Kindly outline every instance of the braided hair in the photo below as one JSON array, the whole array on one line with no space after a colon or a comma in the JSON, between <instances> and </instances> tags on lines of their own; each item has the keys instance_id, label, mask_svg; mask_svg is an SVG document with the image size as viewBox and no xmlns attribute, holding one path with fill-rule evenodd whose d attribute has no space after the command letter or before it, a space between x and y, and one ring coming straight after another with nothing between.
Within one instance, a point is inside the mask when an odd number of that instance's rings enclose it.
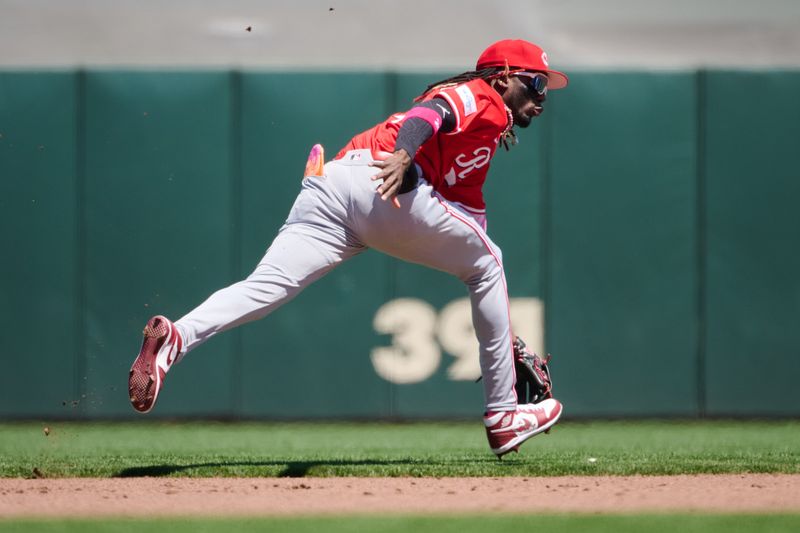
<instances>
[{"instance_id":1,"label":"braided hair","mask_svg":"<svg viewBox=\"0 0 800 533\"><path fill-rule=\"evenodd\" d=\"M414 99L415 102L421 101L427 94L436 89L453 86L476 79L483 79L487 82L492 79L498 77L506 70L498 67L490 67L475 71L468 71L446 79L430 84L423 93Z\"/></svg>"},{"instance_id":2,"label":"braided hair","mask_svg":"<svg viewBox=\"0 0 800 533\"><path fill-rule=\"evenodd\" d=\"M492 80L507 75L509 71L508 64L504 67L488 67L483 69L465 72L433 83L428 86L423 93L416 97L413 101L418 102L422 101L426 95L435 90L443 88L455 86L476 79L482 79L488 83ZM508 152L509 146L517 144L517 139L513 127L513 119L507 108L510 126L502 133L501 138L503 145Z\"/></svg>"}]
</instances>

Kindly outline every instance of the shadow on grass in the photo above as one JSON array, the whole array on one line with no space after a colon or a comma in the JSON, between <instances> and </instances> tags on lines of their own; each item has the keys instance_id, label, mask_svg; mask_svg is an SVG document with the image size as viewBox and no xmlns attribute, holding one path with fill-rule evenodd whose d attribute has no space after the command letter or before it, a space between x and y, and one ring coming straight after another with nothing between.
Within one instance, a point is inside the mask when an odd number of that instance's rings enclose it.
<instances>
[{"instance_id":1,"label":"shadow on grass","mask_svg":"<svg viewBox=\"0 0 800 533\"><path fill-rule=\"evenodd\" d=\"M421 465L418 461L408 460L330 460L324 461L240 461L199 463L180 465L169 464L151 465L125 468L112 477L122 478L131 477L155 477L168 476L175 473L192 469L203 468L225 469L227 467L274 467L281 466L285 467L274 477L305 477L313 467L322 466L340 467L353 466L385 466L390 465L412 467ZM475 463L474 459L463 462ZM497 462L492 457L491 462ZM449 465L455 461L448 461Z\"/></svg>"}]
</instances>

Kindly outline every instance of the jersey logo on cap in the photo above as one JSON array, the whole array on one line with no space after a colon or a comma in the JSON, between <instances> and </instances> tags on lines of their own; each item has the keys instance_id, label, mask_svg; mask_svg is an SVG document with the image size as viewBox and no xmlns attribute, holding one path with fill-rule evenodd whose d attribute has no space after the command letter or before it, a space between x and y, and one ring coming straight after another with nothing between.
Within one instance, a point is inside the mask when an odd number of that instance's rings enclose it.
<instances>
[{"instance_id":1,"label":"jersey logo on cap","mask_svg":"<svg viewBox=\"0 0 800 533\"><path fill-rule=\"evenodd\" d=\"M544 52L542 52L541 59L545 66L548 67L549 67L548 58L546 53Z\"/></svg>"}]
</instances>

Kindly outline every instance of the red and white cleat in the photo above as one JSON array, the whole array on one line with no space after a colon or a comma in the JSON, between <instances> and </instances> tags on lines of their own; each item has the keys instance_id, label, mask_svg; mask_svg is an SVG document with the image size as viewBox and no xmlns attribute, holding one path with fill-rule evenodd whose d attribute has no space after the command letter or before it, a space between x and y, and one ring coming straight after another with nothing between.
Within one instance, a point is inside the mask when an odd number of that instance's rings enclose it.
<instances>
[{"instance_id":1,"label":"red and white cleat","mask_svg":"<svg viewBox=\"0 0 800 533\"><path fill-rule=\"evenodd\" d=\"M511 451L518 451L519 446L528 439L542 432L548 431L560 418L562 411L562 404L555 399L551 398L535 404L519 404L516 411L490 411L484 417L484 421L490 446L492 450L499 458Z\"/></svg>"},{"instance_id":2,"label":"red and white cleat","mask_svg":"<svg viewBox=\"0 0 800 533\"><path fill-rule=\"evenodd\" d=\"M129 398L134 409L143 413L149 412L155 404L166 374L183 349L183 341L175 325L167 318L159 315L152 318L147 322L143 332L144 337L140 351L131 368L129 376Z\"/></svg>"}]
</instances>

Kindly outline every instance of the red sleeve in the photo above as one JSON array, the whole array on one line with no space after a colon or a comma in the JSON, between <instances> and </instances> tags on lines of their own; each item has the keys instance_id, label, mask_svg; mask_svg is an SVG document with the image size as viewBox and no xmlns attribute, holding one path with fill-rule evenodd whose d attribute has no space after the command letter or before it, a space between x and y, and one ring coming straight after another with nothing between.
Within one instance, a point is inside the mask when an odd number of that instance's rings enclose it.
<instances>
[{"instance_id":1,"label":"red sleeve","mask_svg":"<svg viewBox=\"0 0 800 533\"><path fill-rule=\"evenodd\" d=\"M483 80L474 80L467 83L444 88L431 94L429 98L439 97L445 99L454 111L456 123L455 128L446 135L454 135L467 130L475 131L487 128L488 136L496 136L505 129L508 120L505 110L505 106L499 94Z\"/></svg>"}]
</instances>

